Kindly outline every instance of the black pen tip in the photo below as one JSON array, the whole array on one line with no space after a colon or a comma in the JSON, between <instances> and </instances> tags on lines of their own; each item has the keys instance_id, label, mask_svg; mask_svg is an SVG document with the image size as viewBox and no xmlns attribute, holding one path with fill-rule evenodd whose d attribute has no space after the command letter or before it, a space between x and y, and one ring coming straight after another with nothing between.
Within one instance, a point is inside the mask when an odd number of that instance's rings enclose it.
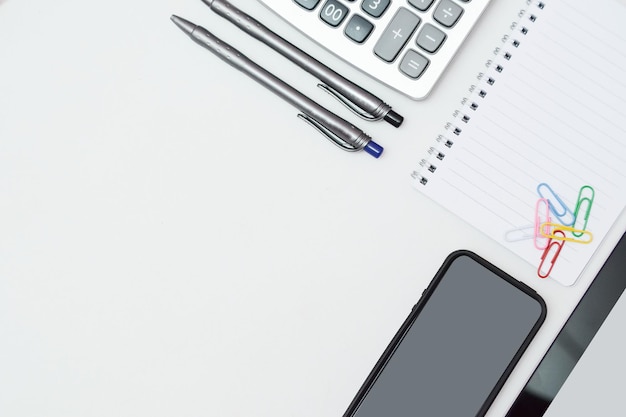
<instances>
[{"instance_id":1,"label":"black pen tip","mask_svg":"<svg viewBox=\"0 0 626 417\"><path fill-rule=\"evenodd\" d=\"M384 116L384 120L388 122L397 128L401 125L404 119L401 115L397 113L392 110L391 110Z\"/></svg>"},{"instance_id":2,"label":"black pen tip","mask_svg":"<svg viewBox=\"0 0 626 417\"><path fill-rule=\"evenodd\" d=\"M194 24L188 21L187 20L173 14L170 18L181 30L189 35L193 32L197 25Z\"/></svg>"}]
</instances>

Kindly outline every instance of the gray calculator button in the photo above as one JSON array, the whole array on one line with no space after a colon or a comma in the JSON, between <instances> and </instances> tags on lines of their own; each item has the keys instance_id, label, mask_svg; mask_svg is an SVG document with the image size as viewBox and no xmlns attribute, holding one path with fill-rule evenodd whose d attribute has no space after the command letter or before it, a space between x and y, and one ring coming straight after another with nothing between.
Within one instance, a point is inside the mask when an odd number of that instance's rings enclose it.
<instances>
[{"instance_id":1,"label":"gray calculator button","mask_svg":"<svg viewBox=\"0 0 626 417\"><path fill-rule=\"evenodd\" d=\"M458 5L450 0L442 0L436 8L433 16L436 21L447 27L452 27L459 19L463 13L463 8Z\"/></svg>"},{"instance_id":2,"label":"gray calculator button","mask_svg":"<svg viewBox=\"0 0 626 417\"><path fill-rule=\"evenodd\" d=\"M336 0L327 0L320 12L320 18L325 22L331 26L335 27L341 24L348 14L349 10L346 6Z\"/></svg>"},{"instance_id":3,"label":"gray calculator button","mask_svg":"<svg viewBox=\"0 0 626 417\"><path fill-rule=\"evenodd\" d=\"M409 4L421 11L426 11L434 2L434 0L409 0Z\"/></svg>"},{"instance_id":4,"label":"gray calculator button","mask_svg":"<svg viewBox=\"0 0 626 417\"><path fill-rule=\"evenodd\" d=\"M419 78L423 73L429 63L428 59L417 52L415 50L409 49L404 57L401 62L400 67L401 72L402 72L409 77L415 79Z\"/></svg>"},{"instance_id":5,"label":"gray calculator button","mask_svg":"<svg viewBox=\"0 0 626 417\"><path fill-rule=\"evenodd\" d=\"M312 10L319 4L320 0L293 0L302 7L308 10Z\"/></svg>"},{"instance_id":6,"label":"gray calculator button","mask_svg":"<svg viewBox=\"0 0 626 417\"><path fill-rule=\"evenodd\" d=\"M420 22L420 18L405 8L401 7L386 28L374 48L374 53L382 59L388 62L392 62L397 56L400 51L408 41Z\"/></svg>"},{"instance_id":7,"label":"gray calculator button","mask_svg":"<svg viewBox=\"0 0 626 417\"><path fill-rule=\"evenodd\" d=\"M430 24L425 24L421 30L417 38L417 45L426 51L432 53L436 52L441 46L444 42L446 38L445 33L434 26Z\"/></svg>"},{"instance_id":8,"label":"gray calculator button","mask_svg":"<svg viewBox=\"0 0 626 417\"><path fill-rule=\"evenodd\" d=\"M368 37L371 33L374 27L372 23L371 23L361 16L357 15L353 15L347 24L344 32L349 38L358 43L363 43Z\"/></svg>"},{"instance_id":9,"label":"gray calculator button","mask_svg":"<svg viewBox=\"0 0 626 417\"><path fill-rule=\"evenodd\" d=\"M391 0L364 0L361 6L362 10L367 13L373 17L380 17L386 10L390 4Z\"/></svg>"}]
</instances>

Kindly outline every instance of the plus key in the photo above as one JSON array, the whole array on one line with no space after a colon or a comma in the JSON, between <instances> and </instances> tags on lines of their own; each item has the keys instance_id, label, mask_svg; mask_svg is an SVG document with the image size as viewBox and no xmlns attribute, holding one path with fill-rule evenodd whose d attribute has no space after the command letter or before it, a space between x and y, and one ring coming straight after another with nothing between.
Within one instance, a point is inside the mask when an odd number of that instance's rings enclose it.
<instances>
[{"instance_id":1,"label":"plus key","mask_svg":"<svg viewBox=\"0 0 626 417\"><path fill-rule=\"evenodd\" d=\"M405 8L401 7L392 19L384 31L374 48L374 53L380 58L387 62L391 62L395 60L399 53L415 31L420 22L420 18Z\"/></svg>"}]
</instances>

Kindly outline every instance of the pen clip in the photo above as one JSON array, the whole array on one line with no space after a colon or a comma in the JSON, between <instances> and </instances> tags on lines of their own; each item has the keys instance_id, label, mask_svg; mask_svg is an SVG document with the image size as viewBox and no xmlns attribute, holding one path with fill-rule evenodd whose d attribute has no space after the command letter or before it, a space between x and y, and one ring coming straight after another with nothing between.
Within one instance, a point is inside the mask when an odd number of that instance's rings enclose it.
<instances>
[{"instance_id":1,"label":"pen clip","mask_svg":"<svg viewBox=\"0 0 626 417\"><path fill-rule=\"evenodd\" d=\"M327 85L320 83L317 86L336 99L352 112L363 119L369 121L377 121L383 119L383 114L378 115L380 116L375 116L363 110L344 96L338 91Z\"/></svg>"},{"instance_id":2,"label":"pen clip","mask_svg":"<svg viewBox=\"0 0 626 417\"><path fill-rule=\"evenodd\" d=\"M362 149L362 147L358 147L350 144L343 140L337 135L329 129L321 124L316 120L310 116L300 113L297 116L309 124L319 132L327 139L332 143L344 150L350 152L354 152L358 151Z\"/></svg>"}]
</instances>

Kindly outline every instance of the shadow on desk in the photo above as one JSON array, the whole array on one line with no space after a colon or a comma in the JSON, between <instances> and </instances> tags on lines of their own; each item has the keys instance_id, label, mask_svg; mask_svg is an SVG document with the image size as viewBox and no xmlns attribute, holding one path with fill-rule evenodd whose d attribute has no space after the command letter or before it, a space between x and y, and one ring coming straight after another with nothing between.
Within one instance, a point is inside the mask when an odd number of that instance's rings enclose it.
<instances>
[{"instance_id":1,"label":"shadow on desk","mask_svg":"<svg viewBox=\"0 0 626 417\"><path fill-rule=\"evenodd\" d=\"M535 371L505 417L536 417L543 416L558 392L623 292L626 286L624 275L626 268L626 234L620 240L558 335Z\"/></svg>"}]
</instances>

